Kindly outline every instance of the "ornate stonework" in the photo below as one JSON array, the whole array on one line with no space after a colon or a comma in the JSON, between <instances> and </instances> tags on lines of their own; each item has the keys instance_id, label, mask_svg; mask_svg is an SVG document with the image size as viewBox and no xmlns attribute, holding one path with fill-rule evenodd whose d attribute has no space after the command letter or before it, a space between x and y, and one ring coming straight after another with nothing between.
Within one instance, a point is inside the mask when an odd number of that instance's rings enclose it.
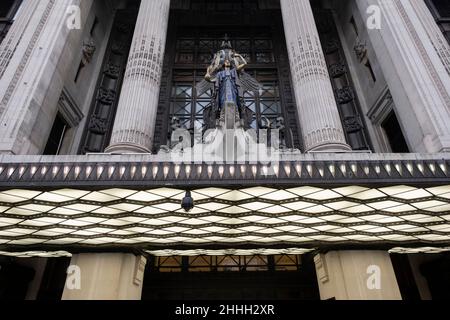
<instances>
[{"instance_id":1,"label":"ornate stonework","mask_svg":"<svg viewBox=\"0 0 450 320\"><path fill-rule=\"evenodd\" d=\"M405 9L404 4L399 0L393 0L398 11L402 18L404 23L407 28L410 35L413 39L416 47L420 54L421 58L426 65L429 72L434 82L436 87L439 91L447 106L450 110L450 96L440 78L437 71L426 50L422 42L414 25Z\"/></svg>"},{"instance_id":2,"label":"ornate stonework","mask_svg":"<svg viewBox=\"0 0 450 320\"><path fill-rule=\"evenodd\" d=\"M96 46L94 41L92 40L94 39L89 39L89 40L84 42L82 48L82 61L83 65L86 65L90 63L91 62L96 51Z\"/></svg>"},{"instance_id":3,"label":"ornate stonework","mask_svg":"<svg viewBox=\"0 0 450 320\"><path fill-rule=\"evenodd\" d=\"M439 28L436 22L431 13L425 4L424 0L410 0L411 5L415 11L427 33L435 49L446 69L450 75L450 46L446 39Z\"/></svg>"},{"instance_id":4,"label":"ornate stonework","mask_svg":"<svg viewBox=\"0 0 450 320\"><path fill-rule=\"evenodd\" d=\"M0 115L1 117L13 93L16 88L20 78L31 55L40 36L43 29L51 13L56 1L54 0L50 0L47 5L45 10L35 31L30 42L29 43L25 52L18 67L15 72L14 76L10 82L6 92L2 98L0 106Z\"/></svg>"},{"instance_id":5,"label":"ornate stonework","mask_svg":"<svg viewBox=\"0 0 450 320\"><path fill-rule=\"evenodd\" d=\"M289 53L298 109L306 151L349 151L351 147L347 145L333 91L325 59L311 6L308 0L282 0L281 4ZM332 44L326 49L331 51Z\"/></svg>"},{"instance_id":6,"label":"ornate stonework","mask_svg":"<svg viewBox=\"0 0 450 320\"><path fill-rule=\"evenodd\" d=\"M33 14L35 12L36 8L39 3L39 0L28 0L23 3L20 12L8 32L6 36L3 40L0 45L0 78L2 78L7 67L22 38L26 28L29 24Z\"/></svg>"},{"instance_id":7,"label":"ornate stonework","mask_svg":"<svg viewBox=\"0 0 450 320\"><path fill-rule=\"evenodd\" d=\"M161 79L170 5L170 0L148 0L142 2L140 8L126 71L117 113L110 145L107 149L107 152L119 153L138 152L150 153L151 151L158 104L159 88Z\"/></svg>"}]
</instances>

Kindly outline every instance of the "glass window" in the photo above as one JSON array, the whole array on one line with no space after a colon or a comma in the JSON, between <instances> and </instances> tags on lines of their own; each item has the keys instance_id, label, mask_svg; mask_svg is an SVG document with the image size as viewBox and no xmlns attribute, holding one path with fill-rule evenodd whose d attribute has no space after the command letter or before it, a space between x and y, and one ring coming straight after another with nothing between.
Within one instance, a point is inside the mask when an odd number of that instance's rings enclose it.
<instances>
[{"instance_id":1,"label":"glass window","mask_svg":"<svg viewBox=\"0 0 450 320\"><path fill-rule=\"evenodd\" d=\"M275 270L278 271L299 271L301 267L301 256L293 255L277 255L273 256L251 255L245 256L225 255L219 256L197 256L183 257L176 256L168 257L155 257L153 272L210 272L214 271L219 272L251 272Z\"/></svg>"},{"instance_id":2,"label":"glass window","mask_svg":"<svg viewBox=\"0 0 450 320\"><path fill-rule=\"evenodd\" d=\"M278 84L278 73L275 56L273 52L273 43L270 32L263 30L249 30L247 34L243 34L241 29L237 30L211 29L193 29L180 29L176 46L177 50L174 63L170 107L170 121L175 117L179 119L182 127L189 130L199 129L204 126L204 111L211 107L212 92L209 91L199 97L194 94L194 89L197 83L203 80L208 65L212 62L214 55L220 48L224 35L228 34L234 49L246 59L248 64L246 71L256 78L264 86L258 93L246 92L244 98L245 106L253 112L251 127L255 129L263 128L274 122L283 113Z\"/></svg>"},{"instance_id":3,"label":"glass window","mask_svg":"<svg viewBox=\"0 0 450 320\"><path fill-rule=\"evenodd\" d=\"M175 71L173 79L171 105L171 119L175 117L179 119L182 128L190 130L203 128L204 122L203 118L205 110L211 106L211 100L212 92L208 91L199 97L194 94L194 88L196 84L202 80L205 71L192 71L191 75L187 76L185 70L179 73ZM253 120L251 127L255 129L264 128L274 122L282 113L282 109L278 87L276 70L266 71L248 70L254 77L263 84L263 88L258 92L246 92L244 96L245 106L253 112Z\"/></svg>"}]
</instances>

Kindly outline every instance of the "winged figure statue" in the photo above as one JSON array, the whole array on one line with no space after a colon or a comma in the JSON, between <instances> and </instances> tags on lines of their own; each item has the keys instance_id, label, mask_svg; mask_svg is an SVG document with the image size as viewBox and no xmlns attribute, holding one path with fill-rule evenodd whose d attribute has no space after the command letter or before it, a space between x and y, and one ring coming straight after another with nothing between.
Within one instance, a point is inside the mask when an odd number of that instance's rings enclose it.
<instances>
[{"instance_id":1,"label":"winged figure statue","mask_svg":"<svg viewBox=\"0 0 450 320\"><path fill-rule=\"evenodd\" d=\"M248 65L246 59L233 49L231 43L226 37L222 44L221 49L216 53L210 66L208 67L207 72L203 80L197 84L196 88L197 96L201 96L209 90L212 90L212 104L211 109L205 110L204 117L206 129L211 129L217 127L217 123L223 118L225 109L229 106L236 106L236 120L240 120L247 128L252 118L252 112L244 105L243 100L245 92L259 91L263 86L254 78L243 69Z\"/></svg>"}]
</instances>

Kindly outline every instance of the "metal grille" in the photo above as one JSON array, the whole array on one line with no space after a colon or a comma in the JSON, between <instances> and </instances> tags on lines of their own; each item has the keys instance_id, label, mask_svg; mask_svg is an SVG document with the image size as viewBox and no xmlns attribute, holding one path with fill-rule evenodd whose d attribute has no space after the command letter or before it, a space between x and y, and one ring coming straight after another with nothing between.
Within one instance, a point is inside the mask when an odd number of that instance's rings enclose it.
<instances>
[{"instance_id":1,"label":"metal grille","mask_svg":"<svg viewBox=\"0 0 450 320\"><path fill-rule=\"evenodd\" d=\"M215 53L220 47L223 37L227 32L230 37L233 47L246 58L249 65L246 71L251 74L263 84L264 88L257 93L246 92L244 99L246 107L250 109L254 114L251 127L255 129L267 126L283 114L283 110L280 96L278 80L278 73L275 56L273 50L273 43L270 32L266 30L249 30L244 36L242 30L237 31L222 29L203 30L195 29L180 31L176 46L170 106L170 119L179 118L181 127L189 130L202 129L204 124L203 117L204 110L210 106L212 92L210 91L201 96L196 96L194 90L195 85L203 79L207 67L211 62ZM169 127L169 136L171 131Z\"/></svg>"},{"instance_id":2,"label":"metal grille","mask_svg":"<svg viewBox=\"0 0 450 320\"><path fill-rule=\"evenodd\" d=\"M152 272L163 272L250 272L273 271L299 271L301 266L301 255L235 255L231 254L219 255L199 255L193 254L190 256L156 256L152 262Z\"/></svg>"},{"instance_id":3,"label":"metal grille","mask_svg":"<svg viewBox=\"0 0 450 320\"><path fill-rule=\"evenodd\" d=\"M171 98L171 120L175 117L179 119L182 128L187 129L195 129L202 130L204 123L203 116L204 110L211 106L212 91L209 91L200 96L195 95L194 88L197 82L201 81L205 71L189 70L191 71L175 71L173 79L174 79ZM248 72L250 73L263 84L263 89L256 93L250 92L246 92L244 98L246 107L250 109L253 113L253 119L251 127L257 129L267 126L275 121L282 113L282 107L279 92L278 82L276 73L270 70L253 70Z\"/></svg>"}]
</instances>

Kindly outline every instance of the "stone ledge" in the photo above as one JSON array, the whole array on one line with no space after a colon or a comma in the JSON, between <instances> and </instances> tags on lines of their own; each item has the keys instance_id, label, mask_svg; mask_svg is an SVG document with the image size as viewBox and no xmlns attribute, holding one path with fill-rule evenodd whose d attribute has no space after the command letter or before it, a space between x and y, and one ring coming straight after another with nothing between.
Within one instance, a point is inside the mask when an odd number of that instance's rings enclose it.
<instances>
[{"instance_id":1,"label":"stone ledge","mask_svg":"<svg viewBox=\"0 0 450 320\"><path fill-rule=\"evenodd\" d=\"M208 185L212 186L255 185L324 185L331 184L338 185L355 184L373 186L388 184L437 185L448 184L450 180L450 156L446 154L374 154L354 153L332 154L316 153L283 157L279 161L268 164L244 163L223 164L219 163L174 163L167 159L152 155L112 155L64 156L13 156L5 155L0 157L0 188L10 188L31 185L35 187L71 187L82 186L94 188L108 186L131 186L146 188L170 185L183 187Z\"/></svg>"}]
</instances>

